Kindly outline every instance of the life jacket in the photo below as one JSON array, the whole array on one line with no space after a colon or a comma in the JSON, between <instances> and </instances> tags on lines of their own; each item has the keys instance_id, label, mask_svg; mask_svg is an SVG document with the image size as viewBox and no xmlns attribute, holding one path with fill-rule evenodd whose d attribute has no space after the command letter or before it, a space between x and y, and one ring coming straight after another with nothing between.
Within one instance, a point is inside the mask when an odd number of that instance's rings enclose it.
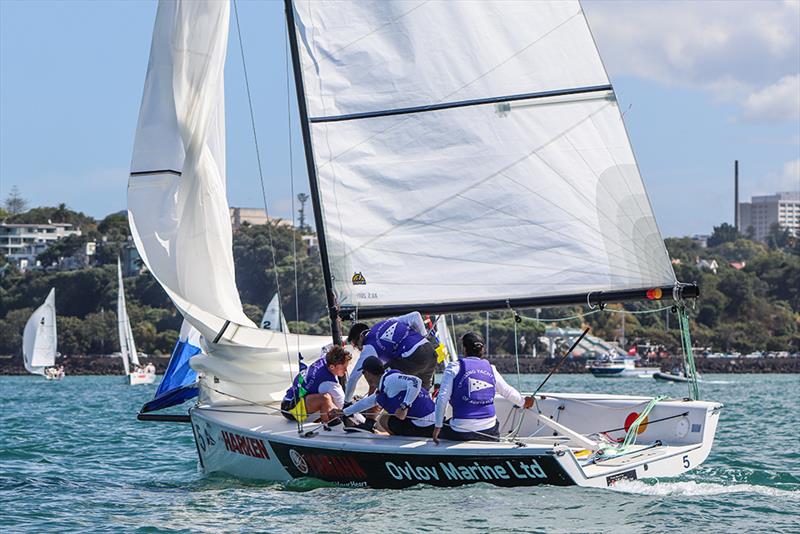
<instances>
[{"instance_id":1,"label":"life jacket","mask_svg":"<svg viewBox=\"0 0 800 534\"><path fill-rule=\"evenodd\" d=\"M425 339L422 335L417 332L407 324L398 321L394 319L390 319L378 323L371 328L365 337L364 341L364 345L371 345L375 349L377 357L385 364L389 363L393 360L402 357L402 355L408 352Z\"/></svg>"},{"instance_id":2,"label":"life jacket","mask_svg":"<svg viewBox=\"0 0 800 534\"><path fill-rule=\"evenodd\" d=\"M384 382L387 377L394 374L402 374L397 370L387 370L382 377L376 393L376 400L379 405L390 414L393 414L401 405L405 396L405 391L402 391L393 397L389 397L386 392L384 386ZM431 398L429 393L426 389L421 388L417 396L409 408L407 415L413 418L422 418L429 415L435 411L435 403Z\"/></svg>"},{"instance_id":3,"label":"life jacket","mask_svg":"<svg viewBox=\"0 0 800 534\"><path fill-rule=\"evenodd\" d=\"M453 382L453 391L450 398L450 403L453 409L453 417L459 419L481 419L495 416L494 398L495 394L495 378L493 370L489 361L474 357L459 358L460 369Z\"/></svg>"},{"instance_id":4,"label":"life jacket","mask_svg":"<svg viewBox=\"0 0 800 534\"><path fill-rule=\"evenodd\" d=\"M307 368L300 372L295 378L292 385L287 391L283 400L299 400L301 397L299 389L300 381L300 377L303 377L302 386L306 395L318 393L320 385L325 382L338 382L337 378L329 369L325 357L321 357Z\"/></svg>"}]
</instances>

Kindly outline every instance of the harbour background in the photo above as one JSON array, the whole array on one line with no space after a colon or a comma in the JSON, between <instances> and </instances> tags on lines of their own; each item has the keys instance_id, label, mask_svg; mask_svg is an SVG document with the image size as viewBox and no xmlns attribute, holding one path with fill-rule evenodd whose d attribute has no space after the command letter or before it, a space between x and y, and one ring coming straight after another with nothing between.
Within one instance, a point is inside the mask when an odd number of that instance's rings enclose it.
<instances>
[{"instance_id":1,"label":"harbour background","mask_svg":"<svg viewBox=\"0 0 800 534\"><path fill-rule=\"evenodd\" d=\"M62 532L217 532L221 531L262 532L432 532L436 531L513 532L797 532L800 497L800 455L796 444L800 429L795 412L800 404L800 375L709 374L701 385L701 398L725 403L711 457L700 467L674 479L626 482L611 490L568 487L498 488L484 484L448 490L421 486L401 491L333 488L309 479L283 483L265 483L199 473L191 429L183 423L141 423L134 418L139 407L154 394L156 385L129 387L122 376L69 376L60 383L47 382L38 377L0 377L0 530L7 532L52 530ZM555 375L548 383L548 391L686 396L686 386L643 379L599 380L589 375ZM544 376L506 374L509 383L531 391Z\"/></svg>"}]
</instances>

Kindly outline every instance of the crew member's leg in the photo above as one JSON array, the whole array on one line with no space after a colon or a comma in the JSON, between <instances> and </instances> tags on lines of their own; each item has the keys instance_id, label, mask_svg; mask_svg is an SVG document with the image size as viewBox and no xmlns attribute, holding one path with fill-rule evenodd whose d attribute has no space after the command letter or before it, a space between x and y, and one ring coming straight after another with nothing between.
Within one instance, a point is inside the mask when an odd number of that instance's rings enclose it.
<instances>
[{"instance_id":1,"label":"crew member's leg","mask_svg":"<svg viewBox=\"0 0 800 534\"><path fill-rule=\"evenodd\" d=\"M403 373L419 377L422 381L422 387L429 391L433 383L433 380L437 358L434 347L429 343L424 343L408 356L409 357L392 359L389 364L391 368L396 369Z\"/></svg>"},{"instance_id":2,"label":"crew member's leg","mask_svg":"<svg viewBox=\"0 0 800 534\"><path fill-rule=\"evenodd\" d=\"M499 441L499 423L497 421L493 427L475 432L461 432L453 429L450 425L450 420L447 420L440 434L440 438L443 439L458 441Z\"/></svg>"}]
</instances>

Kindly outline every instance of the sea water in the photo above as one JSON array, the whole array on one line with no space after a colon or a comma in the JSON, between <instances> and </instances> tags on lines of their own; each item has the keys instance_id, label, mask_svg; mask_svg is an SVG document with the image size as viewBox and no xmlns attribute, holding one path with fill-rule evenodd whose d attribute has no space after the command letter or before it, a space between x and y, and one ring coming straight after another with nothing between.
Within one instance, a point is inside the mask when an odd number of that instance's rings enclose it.
<instances>
[{"instance_id":1,"label":"sea water","mask_svg":"<svg viewBox=\"0 0 800 534\"><path fill-rule=\"evenodd\" d=\"M800 532L800 375L707 375L701 387L702 398L725 403L711 455L704 464L678 478L624 482L609 490L566 487L499 488L484 484L446 489L419 486L405 490L343 489L304 479L285 484L247 481L219 475L205 476L198 471L197 458L189 424L138 422L135 417L139 407L153 395L156 386L128 386L122 377L67 376L63 382L47 382L39 377L0 377L0 532L40 531L79 532L257 532L428 532L449 531L496 532ZM687 396L686 384L661 383L652 379L598 379L588 375L556 375L546 384L549 391ZM521 376L522 389L532 390L543 379L540 375ZM509 382L516 385L517 376L507 375Z\"/></svg>"}]
</instances>

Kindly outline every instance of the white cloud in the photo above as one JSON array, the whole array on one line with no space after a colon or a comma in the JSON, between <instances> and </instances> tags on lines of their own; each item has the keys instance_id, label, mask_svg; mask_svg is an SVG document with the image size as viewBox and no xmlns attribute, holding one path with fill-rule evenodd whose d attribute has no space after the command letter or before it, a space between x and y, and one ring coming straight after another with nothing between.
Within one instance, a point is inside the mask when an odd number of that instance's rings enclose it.
<instances>
[{"instance_id":1,"label":"white cloud","mask_svg":"<svg viewBox=\"0 0 800 534\"><path fill-rule=\"evenodd\" d=\"M635 76L665 84L705 90L719 100L731 101L743 106L755 95L777 91L774 87L798 74L800 63L800 0L718 1L631 2L627 1L583 1L584 9L612 79L616 76ZM786 115L762 114L760 118L774 118L787 119ZM754 113L747 107L748 116Z\"/></svg>"},{"instance_id":2,"label":"white cloud","mask_svg":"<svg viewBox=\"0 0 800 534\"><path fill-rule=\"evenodd\" d=\"M743 104L744 114L747 119L792 119L796 120L800 119L800 75L784 77L776 83L768 86L748 96Z\"/></svg>"},{"instance_id":3,"label":"white cloud","mask_svg":"<svg viewBox=\"0 0 800 534\"><path fill-rule=\"evenodd\" d=\"M773 194L777 192L792 191L800 191L800 159L795 159L785 163L781 171L769 173L763 176L753 185L751 195L764 195Z\"/></svg>"}]
</instances>

